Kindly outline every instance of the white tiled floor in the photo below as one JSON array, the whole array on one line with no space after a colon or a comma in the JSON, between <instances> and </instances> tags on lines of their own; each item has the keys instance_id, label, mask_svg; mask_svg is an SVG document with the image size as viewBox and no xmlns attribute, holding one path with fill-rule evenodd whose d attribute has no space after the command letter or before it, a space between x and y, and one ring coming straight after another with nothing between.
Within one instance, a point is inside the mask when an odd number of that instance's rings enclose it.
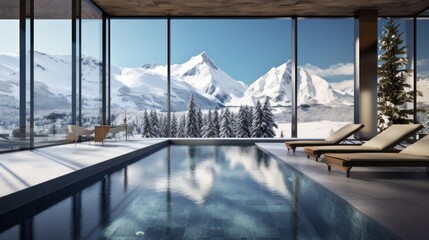
<instances>
[{"instance_id":1,"label":"white tiled floor","mask_svg":"<svg viewBox=\"0 0 429 240\"><path fill-rule=\"evenodd\" d=\"M37 149L30 151L24 151L2 154L0 154L0 197L26 188L40 183L92 165L151 145L165 140L162 139L144 139L146 140L110 141L106 141L104 145L99 144L97 145L85 143L78 143L76 147L72 144L62 145Z\"/></svg>"},{"instance_id":2,"label":"white tiled floor","mask_svg":"<svg viewBox=\"0 0 429 240\"><path fill-rule=\"evenodd\" d=\"M428 239L427 232L427 218L429 215L429 175L425 168L352 168L351 173L351 178L346 178L344 174L334 169L329 172L325 163L317 162L313 159L307 159L302 150L298 148L296 153L288 152L283 143L261 143L257 146L275 155L290 165L326 187L362 211L375 220L405 239Z\"/></svg>"}]
</instances>

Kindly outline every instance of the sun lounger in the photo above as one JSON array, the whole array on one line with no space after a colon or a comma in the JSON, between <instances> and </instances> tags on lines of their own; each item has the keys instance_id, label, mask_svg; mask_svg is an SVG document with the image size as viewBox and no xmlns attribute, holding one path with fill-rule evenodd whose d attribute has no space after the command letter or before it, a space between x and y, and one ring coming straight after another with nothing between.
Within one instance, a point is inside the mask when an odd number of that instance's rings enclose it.
<instances>
[{"instance_id":1,"label":"sun lounger","mask_svg":"<svg viewBox=\"0 0 429 240\"><path fill-rule=\"evenodd\" d=\"M79 136L88 136L93 134L94 132L94 130L89 130L85 128L75 125L68 125L68 130L71 135L72 133L75 138L75 147L77 142ZM89 143L90 145L90 142Z\"/></svg>"},{"instance_id":2,"label":"sun lounger","mask_svg":"<svg viewBox=\"0 0 429 240\"><path fill-rule=\"evenodd\" d=\"M361 145L349 145L341 146L343 145L327 146L319 146L305 147L304 151L307 157L316 156L316 162L321 155L327 153L347 153L370 152L395 151L393 148L405 139L420 130L423 126L420 124L399 124L397 125L393 125L388 128L370 140Z\"/></svg>"},{"instance_id":3,"label":"sun lounger","mask_svg":"<svg viewBox=\"0 0 429 240\"><path fill-rule=\"evenodd\" d=\"M294 153L295 153L295 151L296 147L315 146L330 145L334 145L339 144L344 141L350 136L358 131L365 126L362 124L348 124L339 129L330 136L323 140L307 140L289 141L285 142L286 148L287 146L288 152L291 148Z\"/></svg>"},{"instance_id":4,"label":"sun lounger","mask_svg":"<svg viewBox=\"0 0 429 240\"><path fill-rule=\"evenodd\" d=\"M429 164L429 136L427 136L407 147L398 153L361 153L339 154L326 154L323 159L328 166L328 171L333 167L345 173L348 178L350 175L350 171L352 167L370 167L374 166L381 167L424 167L428 168Z\"/></svg>"}]
</instances>

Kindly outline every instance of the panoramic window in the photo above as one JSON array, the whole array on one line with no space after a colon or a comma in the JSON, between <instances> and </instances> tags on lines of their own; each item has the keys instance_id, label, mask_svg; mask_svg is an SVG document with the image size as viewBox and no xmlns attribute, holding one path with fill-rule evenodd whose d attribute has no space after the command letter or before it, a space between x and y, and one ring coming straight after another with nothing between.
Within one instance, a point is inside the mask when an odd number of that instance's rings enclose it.
<instances>
[{"instance_id":1,"label":"panoramic window","mask_svg":"<svg viewBox=\"0 0 429 240\"><path fill-rule=\"evenodd\" d=\"M333 132L344 125L353 122L354 110L354 19L315 19L298 19L298 73L297 96L298 138L308 137L313 138L329 136Z\"/></svg>"},{"instance_id":2,"label":"panoramic window","mask_svg":"<svg viewBox=\"0 0 429 240\"><path fill-rule=\"evenodd\" d=\"M15 149L19 146L17 141L20 140L20 123L19 119L20 113L20 89L19 84L20 80L19 49L19 1L9 0L1 2L10 7L8 11L0 11L0 29L3 37L0 38L0 151L11 150Z\"/></svg>"},{"instance_id":3,"label":"panoramic window","mask_svg":"<svg viewBox=\"0 0 429 240\"><path fill-rule=\"evenodd\" d=\"M34 31L34 128L34 146L50 144L66 139L67 131L67 125L71 123L71 96L72 74L71 33L72 29L71 12L71 5L66 3L62 0L52 0L48 9L41 1L35 1Z\"/></svg>"},{"instance_id":4,"label":"panoramic window","mask_svg":"<svg viewBox=\"0 0 429 240\"><path fill-rule=\"evenodd\" d=\"M291 119L291 82L290 69L291 47L291 19L279 19L171 19L171 137L233 138L268 137L290 137Z\"/></svg>"},{"instance_id":5,"label":"panoramic window","mask_svg":"<svg viewBox=\"0 0 429 240\"><path fill-rule=\"evenodd\" d=\"M143 126L152 127L157 130L146 137L168 137L167 113L168 109L167 82L167 20L163 19L111 19L111 65L110 67L111 75L110 83L111 85L111 105L110 109L111 113L111 123L114 125L127 124L128 129L127 134L131 135L138 134L142 134L142 130ZM151 126L144 123L146 118L146 123L150 121Z\"/></svg>"},{"instance_id":6,"label":"panoramic window","mask_svg":"<svg viewBox=\"0 0 429 240\"><path fill-rule=\"evenodd\" d=\"M419 93L416 100L417 104L416 120L425 126L424 133L429 133L429 48L427 44L429 40L429 15L421 17L417 18L416 41L416 60L417 58L416 66L416 70L417 84L416 88Z\"/></svg>"},{"instance_id":7,"label":"panoramic window","mask_svg":"<svg viewBox=\"0 0 429 240\"><path fill-rule=\"evenodd\" d=\"M102 124L102 64L102 13L90 0L83 0L81 6L82 12L81 27L82 34L81 39L81 111L81 116L77 117L81 122L83 127L92 128L96 125Z\"/></svg>"}]
</instances>

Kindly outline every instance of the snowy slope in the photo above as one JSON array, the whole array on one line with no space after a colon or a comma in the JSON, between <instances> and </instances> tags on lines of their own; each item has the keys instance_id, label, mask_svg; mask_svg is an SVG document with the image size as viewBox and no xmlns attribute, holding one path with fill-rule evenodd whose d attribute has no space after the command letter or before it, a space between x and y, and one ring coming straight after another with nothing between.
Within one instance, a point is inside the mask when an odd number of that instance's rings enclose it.
<instances>
[{"instance_id":1,"label":"snowy slope","mask_svg":"<svg viewBox=\"0 0 429 240\"><path fill-rule=\"evenodd\" d=\"M223 103L227 102L232 98L242 97L247 87L243 82L232 79L228 74L221 70L205 52L193 57L188 61L182 64L176 64L171 66L172 75L178 79L182 79L189 84L209 95L213 96Z\"/></svg>"},{"instance_id":2,"label":"snowy slope","mask_svg":"<svg viewBox=\"0 0 429 240\"><path fill-rule=\"evenodd\" d=\"M153 65L145 65L139 68L122 68L120 74L115 74L112 78L123 85L112 90L112 103L124 107L136 107L141 110L148 109L159 109L162 111L167 111L168 102L167 101L167 70L165 66ZM171 111L181 111L186 110L191 93L193 95L198 107L203 108L216 108L224 106L218 99L202 92L176 76L172 76L171 87Z\"/></svg>"},{"instance_id":3,"label":"snowy slope","mask_svg":"<svg viewBox=\"0 0 429 240\"><path fill-rule=\"evenodd\" d=\"M226 104L229 105L234 106L243 105L253 105L258 100L262 101L268 96L271 100L273 106L290 106L292 97L291 72L291 61L289 60L288 62L277 67L270 69L266 74L255 81L246 91L243 98L235 98ZM352 104L353 98L351 95L338 92L332 88L328 82L322 78L316 75L310 75L305 69L298 67L298 105L307 104L314 104L337 105L345 104L348 105Z\"/></svg>"}]
</instances>

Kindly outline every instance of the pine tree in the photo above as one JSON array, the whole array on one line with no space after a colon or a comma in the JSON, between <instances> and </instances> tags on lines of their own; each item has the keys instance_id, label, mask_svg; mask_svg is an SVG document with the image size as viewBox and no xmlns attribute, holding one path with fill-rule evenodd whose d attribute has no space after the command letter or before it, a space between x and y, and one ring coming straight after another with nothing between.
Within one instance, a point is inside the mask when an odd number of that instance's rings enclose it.
<instances>
[{"instance_id":1,"label":"pine tree","mask_svg":"<svg viewBox=\"0 0 429 240\"><path fill-rule=\"evenodd\" d=\"M231 123L230 122L232 133L232 137L236 137L236 114L235 116L234 112L231 111L230 114L231 118L230 116L230 121Z\"/></svg>"},{"instance_id":2,"label":"pine tree","mask_svg":"<svg viewBox=\"0 0 429 240\"><path fill-rule=\"evenodd\" d=\"M168 125L168 121L167 117L164 117L163 120L163 137L169 137L168 134L169 127Z\"/></svg>"},{"instance_id":3,"label":"pine tree","mask_svg":"<svg viewBox=\"0 0 429 240\"><path fill-rule=\"evenodd\" d=\"M247 124L249 128L249 138L251 135L251 133L253 121L253 108L246 105L245 107L246 113Z\"/></svg>"},{"instance_id":4,"label":"pine tree","mask_svg":"<svg viewBox=\"0 0 429 240\"><path fill-rule=\"evenodd\" d=\"M198 124L200 135L199 137L203 136L202 135L204 123L203 116L203 114L200 108L198 111L197 117L198 119Z\"/></svg>"},{"instance_id":5,"label":"pine tree","mask_svg":"<svg viewBox=\"0 0 429 240\"><path fill-rule=\"evenodd\" d=\"M380 49L382 52L378 59L379 63L381 63L378 68L378 75L379 77L377 98L378 110L377 117L379 130L382 131L392 124L402 124L411 122L407 115L412 113L412 110L406 110L404 105L408 102L413 102L413 92L406 89L412 87L406 83L406 79L410 72L404 68L408 62L406 55L406 46L401 46L403 42L401 38L403 33L398 32L399 25L395 23L394 19L389 18L388 23L384 26L384 30L380 39Z\"/></svg>"},{"instance_id":6,"label":"pine tree","mask_svg":"<svg viewBox=\"0 0 429 240\"><path fill-rule=\"evenodd\" d=\"M151 126L148 115L146 110L145 109L143 117L142 130L141 128L142 133L142 137L148 138L152 137L152 131Z\"/></svg>"},{"instance_id":7,"label":"pine tree","mask_svg":"<svg viewBox=\"0 0 429 240\"><path fill-rule=\"evenodd\" d=\"M150 123L152 127L152 137L160 137L160 123L159 121L157 112L154 110L153 109L150 113Z\"/></svg>"},{"instance_id":8,"label":"pine tree","mask_svg":"<svg viewBox=\"0 0 429 240\"><path fill-rule=\"evenodd\" d=\"M214 110L213 115L213 122L214 132L215 138L219 137L220 128L220 124L219 115L217 110Z\"/></svg>"},{"instance_id":9,"label":"pine tree","mask_svg":"<svg viewBox=\"0 0 429 240\"><path fill-rule=\"evenodd\" d=\"M170 137L177 137L177 131L178 125L177 120L174 113L172 114L171 127Z\"/></svg>"},{"instance_id":10,"label":"pine tree","mask_svg":"<svg viewBox=\"0 0 429 240\"><path fill-rule=\"evenodd\" d=\"M237 118L236 127L236 137L241 138L249 138L250 136L249 128L248 124L247 113L245 107L241 106L240 107Z\"/></svg>"},{"instance_id":11,"label":"pine tree","mask_svg":"<svg viewBox=\"0 0 429 240\"><path fill-rule=\"evenodd\" d=\"M262 137L262 131L261 127L262 123L262 110L260 101L258 100L254 109L253 113L252 124L251 137L253 138L257 138Z\"/></svg>"},{"instance_id":12,"label":"pine tree","mask_svg":"<svg viewBox=\"0 0 429 240\"><path fill-rule=\"evenodd\" d=\"M278 128L278 127L274 120L274 117L271 111L271 106L269 101L269 97L266 97L266 99L262 108L262 122L261 126L262 132L262 136L260 137L266 138L270 138L275 137L275 133L273 127Z\"/></svg>"},{"instance_id":13,"label":"pine tree","mask_svg":"<svg viewBox=\"0 0 429 240\"><path fill-rule=\"evenodd\" d=\"M186 119L185 114L183 114L180 119L179 126L178 124L177 137L180 138L184 138L186 136L185 133L186 123Z\"/></svg>"},{"instance_id":14,"label":"pine tree","mask_svg":"<svg viewBox=\"0 0 429 240\"><path fill-rule=\"evenodd\" d=\"M212 116L211 110L209 110L207 115L206 118L203 129L203 133L202 137L205 138L213 138L215 137L215 133Z\"/></svg>"},{"instance_id":15,"label":"pine tree","mask_svg":"<svg viewBox=\"0 0 429 240\"><path fill-rule=\"evenodd\" d=\"M223 111L222 111L220 127L220 132L219 137L224 138L230 138L234 136L234 134L231 125L231 117L228 108L227 108Z\"/></svg>"},{"instance_id":16,"label":"pine tree","mask_svg":"<svg viewBox=\"0 0 429 240\"><path fill-rule=\"evenodd\" d=\"M188 109L186 115L186 125L185 136L188 137L200 137L200 130L198 124L198 118L193 97L193 95L192 94L188 104Z\"/></svg>"}]
</instances>

